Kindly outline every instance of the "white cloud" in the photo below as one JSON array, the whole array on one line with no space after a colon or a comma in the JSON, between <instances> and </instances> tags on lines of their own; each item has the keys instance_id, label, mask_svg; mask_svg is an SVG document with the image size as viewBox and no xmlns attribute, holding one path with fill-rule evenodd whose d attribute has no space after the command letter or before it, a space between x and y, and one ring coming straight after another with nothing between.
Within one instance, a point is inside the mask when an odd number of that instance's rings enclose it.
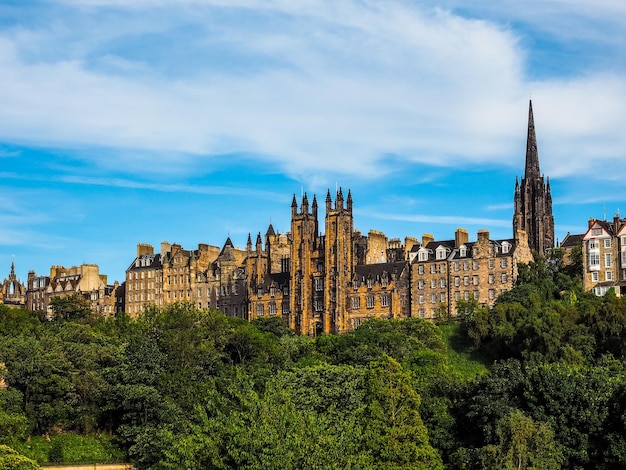
<instances>
[{"instance_id":1,"label":"white cloud","mask_svg":"<svg viewBox=\"0 0 626 470\"><path fill-rule=\"evenodd\" d=\"M520 47L518 33L496 23L463 18L449 12L413 7L401 2L234 2L187 1L182 8L179 2L148 0L137 2L69 0L60 3L71 9L69 20L54 16L49 30L33 28L0 40L0 134L4 140L57 146L122 147L117 159L109 151L106 164L84 152L99 165L123 164L127 168L147 166L141 156L156 152L149 171L170 170L169 162L182 160L182 170L190 171L213 155L246 151L314 185L328 169L373 178L388 172L383 156L390 153L407 160L449 166L478 162L518 163L503 160L504 155L523 154L526 95L531 90L536 98L536 116L543 170L559 177L575 171L597 171L591 162L626 157L626 143L619 124L626 121L624 76L601 73L565 80L525 81L526 51ZM192 63L179 63L176 55L188 46L199 54ZM560 1L545 8L572 11L580 4ZM107 23L95 25L93 10L106 12ZM227 26L214 20L229 11L235 19ZM198 38L181 37L181 29L196 27ZM171 50L150 43L156 39L168 44ZM80 45L58 43L81 37ZM611 2L604 2L605 11L615 7ZM69 48L69 56L54 55Z\"/></svg>"}]
</instances>

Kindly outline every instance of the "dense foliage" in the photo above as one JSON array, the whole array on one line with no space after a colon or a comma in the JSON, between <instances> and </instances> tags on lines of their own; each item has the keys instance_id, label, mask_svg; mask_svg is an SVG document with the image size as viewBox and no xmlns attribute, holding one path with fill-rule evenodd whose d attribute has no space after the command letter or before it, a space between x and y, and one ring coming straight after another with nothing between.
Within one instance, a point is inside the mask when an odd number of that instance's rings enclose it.
<instances>
[{"instance_id":1,"label":"dense foliage","mask_svg":"<svg viewBox=\"0 0 626 470\"><path fill-rule=\"evenodd\" d=\"M521 267L518 286L501 296L493 309L472 302L460 303L459 321L440 326L420 319L369 321L351 334L313 338L293 336L279 318L266 318L249 323L185 303L150 309L135 320L123 315L108 319L92 317L75 298L56 304L54 320L42 319L22 310L0 306L0 372L10 386L0 394L0 458L16 460L28 436L108 433L127 458L139 468L221 468L356 468L491 469L626 468L626 373L624 368L626 301L610 294L602 299L583 292L571 267L563 267L557 256ZM47 459L63 459L69 451L58 447Z\"/></svg>"}]
</instances>

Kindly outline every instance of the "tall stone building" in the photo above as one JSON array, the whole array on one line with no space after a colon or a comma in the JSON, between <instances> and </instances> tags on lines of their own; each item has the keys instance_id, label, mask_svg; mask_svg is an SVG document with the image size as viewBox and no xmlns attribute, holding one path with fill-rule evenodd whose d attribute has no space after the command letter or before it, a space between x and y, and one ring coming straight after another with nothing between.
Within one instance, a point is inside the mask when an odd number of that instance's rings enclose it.
<instances>
[{"instance_id":1,"label":"tall stone building","mask_svg":"<svg viewBox=\"0 0 626 470\"><path fill-rule=\"evenodd\" d=\"M530 100L529 107L525 172L520 185L516 177L514 200L513 230L514 234L519 230L525 231L528 235L529 247L543 256L554 247L554 220L552 212L552 201L549 178L546 183L540 171L532 104Z\"/></svg>"}]
</instances>

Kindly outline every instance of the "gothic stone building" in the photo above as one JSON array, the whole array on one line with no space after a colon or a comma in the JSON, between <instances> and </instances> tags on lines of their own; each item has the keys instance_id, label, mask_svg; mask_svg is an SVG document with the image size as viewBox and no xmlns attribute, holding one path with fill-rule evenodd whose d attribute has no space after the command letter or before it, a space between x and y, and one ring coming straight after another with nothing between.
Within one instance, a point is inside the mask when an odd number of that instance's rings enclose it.
<instances>
[{"instance_id":1,"label":"gothic stone building","mask_svg":"<svg viewBox=\"0 0 626 470\"><path fill-rule=\"evenodd\" d=\"M126 281L128 312L135 316L150 304L161 306L180 301L191 301L200 308L215 308L229 315L251 320L264 317L281 316L296 333L307 335L350 332L370 318L405 318L415 316L430 319L455 315L458 300L473 298L486 305L492 305L499 294L512 287L517 276L517 263L530 261L532 257L525 232L519 229L513 239L491 240L487 230L479 231L477 242L470 242L467 231L458 228L454 240L435 241L432 236L424 235L422 242L408 236L403 244L374 230L365 236L354 229L352 196L349 191L345 200L341 188L333 201L329 191L326 198L324 233L319 230L317 199L314 195L310 205L306 193L299 205L294 195L291 208L291 231L286 234L276 233L271 223L264 237L259 233L253 246L250 235L245 250L235 248L229 237L222 249L200 244L197 250L185 250L178 244L162 243L160 254L154 254L151 245L139 244L136 258L128 269Z\"/></svg>"},{"instance_id":2,"label":"gothic stone building","mask_svg":"<svg viewBox=\"0 0 626 470\"><path fill-rule=\"evenodd\" d=\"M4 279L4 280L0 286L0 303L11 306L24 308L26 304L26 286L16 277L15 272L14 262L12 262L9 277Z\"/></svg>"},{"instance_id":3,"label":"gothic stone building","mask_svg":"<svg viewBox=\"0 0 626 470\"><path fill-rule=\"evenodd\" d=\"M529 105L529 110L525 172L520 185L517 179L515 184L514 203L513 231L524 230L528 235L529 247L541 255L546 255L554 246L554 220L552 212L552 201L549 178L546 183L540 172L539 160L532 105L532 100Z\"/></svg>"}]
</instances>

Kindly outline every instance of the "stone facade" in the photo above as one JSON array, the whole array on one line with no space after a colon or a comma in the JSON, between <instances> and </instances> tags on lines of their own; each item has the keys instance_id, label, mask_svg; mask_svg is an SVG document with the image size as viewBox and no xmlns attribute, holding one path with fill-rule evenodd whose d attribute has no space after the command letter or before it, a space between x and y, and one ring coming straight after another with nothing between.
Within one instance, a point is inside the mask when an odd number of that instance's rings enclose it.
<instances>
[{"instance_id":1,"label":"stone facade","mask_svg":"<svg viewBox=\"0 0 626 470\"><path fill-rule=\"evenodd\" d=\"M26 306L27 310L51 313L51 299L57 297L63 297L75 294L82 295L89 301L94 312L104 315L111 315L125 310L123 287L116 282L112 285L107 285L107 276L99 274L99 267L94 264L85 264L68 268L61 266L51 266L49 276L39 276L33 271L28 272L28 283L26 293Z\"/></svg>"},{"instance_id":2,"label":"stone facade","mask_svg":"<svg viewBox=\"0 0 626 470\"><path fill-rule=\"evenodd\" d=\"M525 172L520 185L517 179L515 184L514 203L513 230L514 234L519 230L527 231L530 249L542 255L547 254L554 246L555 237L554 230L554 220L552 212L552 201L549 178L546 183L540 172L537 144L532 106L530 101L529 110Z\"/></svg>"},{"instance_id":3,"label":"stone facade","mask_svg":"<svg viewBox=\"0 0 626 470\"><path fill-rule=\"evenodd\" d=\"M617 214L611 222L590 218L587 231L582 237L583 283L585 290L592 291L597 295L603 295L612 288L617 296L626 295L626 219L621 219Z\"/></svg>"},{"instance_id":4,"label":"stone facade","mask_svg":"<svg viewBox=\"0 0 626 470\"><path fill-rule=\"evenodd\" d=\"M487 230L479 230L477 242L470 242L467 230L457 229L454 240L435 241L431 235L425 234L421 245L415 252L411 266L411 316L429 319L456 316L457 301L475 299L481 304L492 306L499 294L513 287L518 273L518 263L528 263L533 259L525 231L518 231L514 239L491 240Z\"/></svg>"}]
</instances>

